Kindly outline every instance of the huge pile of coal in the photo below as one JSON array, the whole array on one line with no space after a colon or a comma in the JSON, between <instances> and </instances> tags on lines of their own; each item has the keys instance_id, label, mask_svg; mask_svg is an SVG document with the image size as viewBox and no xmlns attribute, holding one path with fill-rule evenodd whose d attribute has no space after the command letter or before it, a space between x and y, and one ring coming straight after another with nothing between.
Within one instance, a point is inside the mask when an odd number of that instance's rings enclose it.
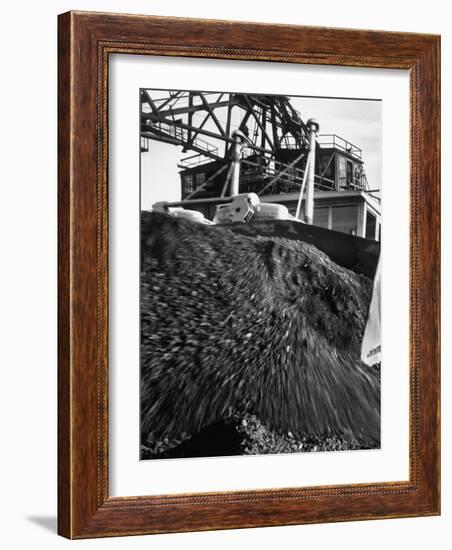
<instances>
[{"instance_id":1,"label":"huge pile of coal","mask_svg":"<svg viewBox=\"0 0 452 550\"><path fill-rule=\"evenodd\" d=\"M147 449L165 451L217 423L252 418L269 434L274 431L275 437L294 438L293 450L299 450L302 440L336 442L348 441L350 445L378 446L380 435L380 374L360 362L360 345L371 293L371 281L339 266L312 245L276 237L252 237L236 234L224 226L208 226L156 213L142 213L141 317L141 424L142 442ZM278 443L261 444L248 435L248 452L267 452L262 447L277 451Z\"/></svg>"}]
</instances>

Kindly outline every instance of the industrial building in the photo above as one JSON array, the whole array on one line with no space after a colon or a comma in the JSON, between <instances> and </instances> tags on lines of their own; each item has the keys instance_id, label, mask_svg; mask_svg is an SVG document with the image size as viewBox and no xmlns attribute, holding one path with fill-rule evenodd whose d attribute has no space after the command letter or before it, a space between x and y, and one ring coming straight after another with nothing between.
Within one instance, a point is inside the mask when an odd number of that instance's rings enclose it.
<instances>
[{"instance_id":1,"label":"industrial building","mask_svg":"<svg viewBox=\"0 0 452 550\"><path fill-rule=\"evenodd\" d=\"M262 203L277 203L286 207L291 215L306 222L306 209L299 208L309 190L304 185L309 167L309 151L314 159L312 164L313 198L313 225L374 240L380 240L381 206L379 189L368 183L364 167L363 152L358 146L337 135L323 135L317 131L321 121L317 124L314 145L310 144L310 129L287 96L269 96L211 92L142 90L141 151L149 150L149 140L156 140L180 146L186 154L179 163L181 192L181 200L170 206L180 206L201 212L208 219L213 220L217 205L230 201L231 160L234 154L234 131L242 136L238 193L256 193Z\"/></svg>"}]
</instances>

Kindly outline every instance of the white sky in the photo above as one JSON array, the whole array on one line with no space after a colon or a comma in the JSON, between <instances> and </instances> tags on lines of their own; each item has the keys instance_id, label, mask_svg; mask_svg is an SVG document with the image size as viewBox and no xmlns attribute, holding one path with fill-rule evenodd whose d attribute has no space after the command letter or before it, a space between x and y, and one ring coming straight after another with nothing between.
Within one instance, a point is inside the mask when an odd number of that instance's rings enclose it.
<instances>
[{"instance_id":1,"label":"white sky","mask_svg":"<svg viewBox=\"0 0 452 550\"><path fill-rule=\"evenodd\" d=\"M381 180L382 148L381 138L382 134L382 102L368 100L292 97L291 102L305 123L309 118L316 118L320 126L320 134L336 134L362 149L365 172L371 189L382 189L382 184ZM148 211L156 201L175 201L180 199L180 178L177 163L183 156L181 147L176 146L151 140L149 144L149 152L141 153L141 208Z\"/></svg>"}]
</instances>

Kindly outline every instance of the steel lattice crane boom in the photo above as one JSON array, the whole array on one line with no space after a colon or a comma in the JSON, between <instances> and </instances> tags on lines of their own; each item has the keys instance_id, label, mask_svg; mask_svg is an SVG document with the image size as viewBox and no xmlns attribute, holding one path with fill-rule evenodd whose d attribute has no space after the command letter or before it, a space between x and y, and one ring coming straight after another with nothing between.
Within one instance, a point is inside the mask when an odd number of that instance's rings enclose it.
<instances>
[{"instance_id":1,"label":"steel lattice crane boom","mask_svg":"<svg viewBox=\"0 0 452 550\"><path fill-rule=\"evenodd\" d=\"M178 164L181 180L181 200L173 205L197 210L210 220L214 219L217 206L231 202L231 195L255 193L262 202L279 202L294 217L309 223L319 224L329 228L378 239L379 231L379 198L369 188L363 166L361 149L336 135L318 136L318 124L313 118L305 123L293 103L293 99L285 96L218 92L155 90L144 88L141 92L141 129L142 151L147 151L152 140L180 146L182 154ZM353 206L346 212L340 204L359 201L358 210ZM237 142L237 136L241 136L240 151Z\"/></svg>"},{"instance_id":2,"label":"steel lattice crane boom","mask_svg":"<svg viewBox=\"0 0 452 550\"><path fill-rule=\"evenodd\" d=\"M291 146L298 149L307 149L308 145L307 129L297 112L285 96L265 96L228 93L188 92L169 92L169 96L155 97L151 90L141 90L142 110L141 134L143 138L157 139L182 146L185 151L194 151L213 159L227 158L230 147L233 142L232 133L236 128L249 137L249 148L262 154L273 156L281 149ZM224 147L211 146L212 139L224 143ZM202 114L202 119L194 118Z\"/></svg>"}]
</instances>

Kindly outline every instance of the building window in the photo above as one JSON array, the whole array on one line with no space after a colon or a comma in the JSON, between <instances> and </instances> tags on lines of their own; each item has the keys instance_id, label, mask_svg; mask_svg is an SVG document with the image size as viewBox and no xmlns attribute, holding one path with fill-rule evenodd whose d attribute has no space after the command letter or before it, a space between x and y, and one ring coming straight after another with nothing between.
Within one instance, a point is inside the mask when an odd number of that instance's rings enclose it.
<instances>
[{"instance_id":1,"label":"building window","mask_svg":"<svg viewBox=\"0 0 452 550\"><path fill-rule=\"evenodd\" d=\"M349 186L353 184L354 171L353 170L353 164L351 161L347 161L347 186Z\"/></svg>"},{"instance_id":2,"label":"building window","mask_svg":"<svg viewBox=\"0 0 452 550\"><path fill-rule=\"evenodd\" d=\"M314 214L313 225L322 227L327 228L329 228L329 207L315 207L314 210Z\"/></svg>"},{"instance_id":3,"label":"building window","mask_svg":"<svg viewBox=\"0 0 452 550\"><path fill-rule=\"evenodd\" d=\"M374 215L369 211L367 211L366 218L366 224L365 237L369 239L376 239L376 216Z\"/></svg>"},{"instance_id":4,"label":"building window","mask_svg":"<svg viewBox=\"0 0 452 550\"><path fill-rule=\"evenodd\" d=\"M338 189L345 188L347 184L346 177L346 160L344 156L338 155L338 164L337 183Z\"/></svg>"},{"instance_id":5,"label":"building window","mask_svg":"<svg viewBox=\"0 0 452 550\"><path fill-rule=\"evenodd\" d=\"M205 181L206 177L204 172L200 172L196 174L196 188L200 187Z\"/></svg>"},{"instance_id":6,"label":"building window","mask_svg":"<svg viewBox=\"0 0 452 550\"><path fill-rule=\"evenodd\" d=\"M194 191L193 182L193 176L192 174L188 174L184 176L184 193L187 194L191 193Z\"/></svg>"},{"instance_id":7,"label":"building window","mask_svg":"<svg viewBox=\"0 0 452 550\"><path fill-rule=\"evenodd\" d=\"M332 208L332 229L338 231L349 234L357 235L358 225L358 208L355 204L350 206L336 206Z\"/></svg>"},{"instance_id":8,"label":"building window","mask_svg":"<svg viewBox=\"0 0 452 550\"><path fill-rule=\"evenodd\" d=\"M356 165L354 175L354 184L355 184L357 188L363 188L363 169L361 165Z\"/></svg>"},{"instance_id":9,"label":"building window","mask_svg":"<svg viewBox=\"0 0 452 550\"><path fill-rule=\"evenodd\" d=\"M335 171L334 154L320 156L319 161L319 172L322 178L320 183L326 188L335 188Z\"/></svg>"}]
</instances>

